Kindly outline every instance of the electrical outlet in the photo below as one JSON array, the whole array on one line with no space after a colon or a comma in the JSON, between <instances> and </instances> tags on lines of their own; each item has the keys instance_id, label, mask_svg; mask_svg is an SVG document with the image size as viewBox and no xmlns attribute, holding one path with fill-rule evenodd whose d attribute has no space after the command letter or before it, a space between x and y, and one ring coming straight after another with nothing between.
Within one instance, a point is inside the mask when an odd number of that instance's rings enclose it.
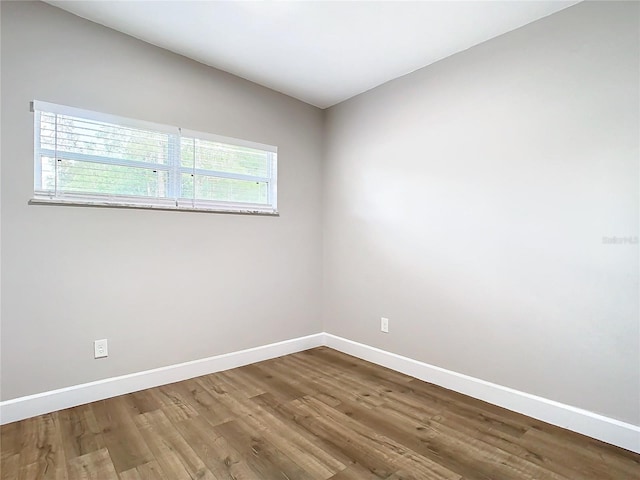
<instances>
[{"instance_id":1,"label":"electrical outlet","mask_svg":"<svg viewBox=\"0 0 640 480\"><path fill-rule=\"evenodd\" d=\"M100 339L102 340L98 340L94 341L94 358L100 358L107 357L108 355L108 346L107 339Z\"/></svg>"},{"instance_id":2,"label":"electrical outlet","mask_svg":"<svg viewBox=\"0 0 640 480\"><path fill-rule=\"evenodd\" d=\"M389 319L384 317L381 317L381 331L385 333L388 333L389 331Z\"/></svg>"}]
</instances>

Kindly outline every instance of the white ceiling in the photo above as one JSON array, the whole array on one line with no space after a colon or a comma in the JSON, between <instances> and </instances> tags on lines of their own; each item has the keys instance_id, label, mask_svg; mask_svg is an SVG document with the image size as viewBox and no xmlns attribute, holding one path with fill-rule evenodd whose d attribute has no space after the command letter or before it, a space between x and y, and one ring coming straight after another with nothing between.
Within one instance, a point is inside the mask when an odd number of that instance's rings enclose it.
<instances>
[{"instance_id":1,"label":"white ceiling","mask_svg":"<svg viewBox=\"0 0 640 480\"><path fill-rule=\"evenodd\" d=\"M46 1L51 4L75 14L158 46L252 81L322 108L328 107L381 84L577 3L577 1L487 1L359 2L297 1L266 2L218 1Z\"/></svg>"}]
</instances>

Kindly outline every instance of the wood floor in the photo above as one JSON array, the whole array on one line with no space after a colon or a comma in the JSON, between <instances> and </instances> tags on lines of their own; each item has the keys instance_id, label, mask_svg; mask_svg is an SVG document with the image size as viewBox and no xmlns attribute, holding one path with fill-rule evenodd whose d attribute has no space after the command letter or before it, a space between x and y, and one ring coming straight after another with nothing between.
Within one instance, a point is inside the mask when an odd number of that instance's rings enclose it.
<instances>
[{"instance_id":1,"label":"wood floor","mask_svg":"<svg viewBox=\"0 0 640 480\"><path fill-rule=\"evenodd\" d=\"M1 427L1 480L49 479L142 480L220 479L291 480L305 479L360 480L378 479L461 480L555 479L562 480L619 480L640 478L640 456L397 373L326 348L319 348L285 357L61 411Z\"/></svg>"}]
</instances>

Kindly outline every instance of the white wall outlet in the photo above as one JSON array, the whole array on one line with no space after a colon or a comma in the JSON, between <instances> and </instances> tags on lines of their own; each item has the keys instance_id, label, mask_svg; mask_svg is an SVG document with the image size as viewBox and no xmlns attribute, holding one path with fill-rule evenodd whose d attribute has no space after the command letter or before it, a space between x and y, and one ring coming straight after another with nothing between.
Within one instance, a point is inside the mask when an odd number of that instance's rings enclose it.
<instances>
[{"instance_id":1,"label":"white wall outlet","mask_svg":"<svg viewBox=\"0 0 640 480\"><path fill-rule=\"evenodd\" d=\"M94 341L94 358L100 358L107 357L108 355L108 346L107 339L100 339L102 340L98 340Z\"/></svg>"},{"instance_id":2,"label":"white wall outlet","mask_svg":"<svg viewBox=\"0 0 640 480\"><path fill-rule=\"evenodd\" d=\"M385 333L388 333L389 331L389 319L384 317L381 317L381 331Z\"/></svg>"}]
</instances>

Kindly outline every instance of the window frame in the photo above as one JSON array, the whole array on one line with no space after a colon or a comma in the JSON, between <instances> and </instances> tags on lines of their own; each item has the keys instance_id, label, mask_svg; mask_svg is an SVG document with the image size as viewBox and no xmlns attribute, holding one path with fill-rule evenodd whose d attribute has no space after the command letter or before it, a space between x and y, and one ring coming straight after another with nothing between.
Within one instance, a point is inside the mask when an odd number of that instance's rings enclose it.
<instances>
[{"instance_id":1,"label":"window frame","mask_svg":"<svg viewBox=\"0 0 640 480\"><path fill-rule=\"evenodd\" d=\"M139 208L170 210L267 215L278 215L277 204L277 147L271 145L157 123L47 102L35 100L31 104L31 110L34 115L34 147L33 196L29 204L45 204L110 207ZM115 158L74 152L61 154L55 150L43 148L41 144L41 113L70 116L89 121L108 123L124 128L144 130L168 135L167 141L168 151L167 164ZM53 190L42 188L42 153L54 159L54 164L56 169L60 157L80 161L166 171L168 176L167 182L168 192L166 197L153 197L138 195L123 195L103 193L59 192L56 185ZM249 175L225 171L196 168L194 159L193 167L182 166L181 143L183 138L219 143L235 147L243 147L259 150L267 154L267 168L268 176ZM237 180L263 182L267 184L267 204L218 200L211 200L195 198L196 191L195 184L193 198L180 197L180 179L183 174L197 175L215 178L225 178ZM172 154L172 143L175 150Z\"/></svg>"}]
</instances>

